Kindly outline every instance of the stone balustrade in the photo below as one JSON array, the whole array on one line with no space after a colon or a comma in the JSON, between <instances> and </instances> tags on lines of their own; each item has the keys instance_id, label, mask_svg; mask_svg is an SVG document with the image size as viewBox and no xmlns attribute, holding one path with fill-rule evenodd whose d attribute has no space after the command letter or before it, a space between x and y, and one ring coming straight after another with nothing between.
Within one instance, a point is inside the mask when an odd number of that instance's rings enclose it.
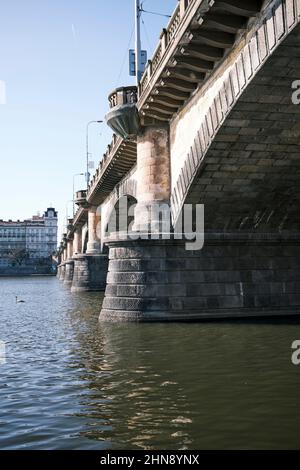
<instances>
[{"instance_id":1,"label":"stone balustrade","mask_svg":"<svg viewBox=\"0 0 300 470\"><path fill-rule=\"evenodd\" d=\"M87 191L85 190L80 190L76 192L75 199L75 203L80 206L84 205L86 202Z\"/></svg>"},{"instance_id":2,"label":"stone balustrade","mask_svg":"<svg viewBox=\"0 0 300 470\"><path fill-rule=\"evenodd\" d=\"M98 205L106 199L106 198L114 188L117 183L121 181L124 176L134 165L136 161L136 142L123 140L123 139L115 134L113 134L112 140L103 156L93 177L90 182L87 193L87 202ZM101 186L101 191L98 190Z\"/></svg>"},{"instance_id":3,"label":"stone balustrade","mask_svg":"<svg viewBox=\"0 0 300 470\"><path fill-rule=\"evenodd\" d=\"M127 87L122 87L118 88L111 93L108 98L110 107L112 109L115 107L120 105L133 104L137 102L137 87L135 86L129 86Z\"/></svg>"},{"instance_id":4,"label":"stone balustrade","mask_svg":"<svg viewBox=\"0 0 300 470\"><path fill-rule=\"evenodd\" d=\"M155 73L159 67L163 59L166 55L168 49L171 45L180 27L181 21L186 14L192 3L196 3L196 0L180 0L166 28L162 32L160 37L160 41L153 55L152 59L148 61L148 64L140 82L139 89L139 98L145 93L152 78Z\"/></svg>"}]
</instances>

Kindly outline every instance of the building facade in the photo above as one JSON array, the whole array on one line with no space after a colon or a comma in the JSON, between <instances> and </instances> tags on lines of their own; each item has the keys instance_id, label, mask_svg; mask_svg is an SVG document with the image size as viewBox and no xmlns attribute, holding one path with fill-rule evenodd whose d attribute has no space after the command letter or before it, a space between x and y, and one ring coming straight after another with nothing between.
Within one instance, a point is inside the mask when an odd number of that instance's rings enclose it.
<instances>
[{"instance_id":1,"label":"building facade","mask_svg":"<svg viewBox=\"0 0 300 470\"><path fill-rule=\"evenodd\" d=\"M54 208L48 208L42 216L34 216L23 221L6 221L0 220L0 269L5 267L39 265L50 263L52 253L57 249L57 213Z\"/></svg>"}]
</instances>

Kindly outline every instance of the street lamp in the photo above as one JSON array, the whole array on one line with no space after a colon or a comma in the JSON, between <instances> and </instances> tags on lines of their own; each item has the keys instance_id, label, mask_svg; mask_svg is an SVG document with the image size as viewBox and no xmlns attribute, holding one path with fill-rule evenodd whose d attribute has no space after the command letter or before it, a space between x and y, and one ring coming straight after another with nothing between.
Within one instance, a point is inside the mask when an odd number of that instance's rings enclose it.
<instances>
[{"instance_id":1,"label":"street lamp","mask_svg":"<svg viewBox=\"0 0 300 470\"><path fill-rule=\"evenodd\" d=\"M75 211L75 178L78 176L85 176L85 174L83 173L78 173L73 175L73 217L74 219Z\"/></svg>"},{"instance_id":2,"label":"street lamp","mask_svg":"<svg viewBox=\"0 0 300 470\"><path fill-rule=\"evenodd\" d=\"M68 209L69 205L71 202L74 203L74 197L72 200L68 200L66 203L66 227L65 225L66 229L66 233L67 232L68 222L69 217L68 213Z\"/></svg>"},{"instance_id":3,"label":"street lamp","mask_svg":"<svg viewBox=\"0 0 300 470\"><path fill-rule=\"evenodd\" d=\"M92 124L100 124L104 122L101 120L91 120L93 121L89 121L86 127L86 160L87 170L86 174L87 188L88 189L89 182L90 178L89 167L89 126Z\"/></svg>"}]
</instances>

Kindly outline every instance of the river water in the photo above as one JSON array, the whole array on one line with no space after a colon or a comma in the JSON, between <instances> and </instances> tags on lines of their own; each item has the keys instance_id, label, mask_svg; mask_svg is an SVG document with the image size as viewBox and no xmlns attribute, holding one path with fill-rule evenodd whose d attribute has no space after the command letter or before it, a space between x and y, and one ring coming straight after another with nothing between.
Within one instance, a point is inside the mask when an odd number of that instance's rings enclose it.
<instances>
[{"instance_id":1,"label":"river water","mask_svg":"<svg viewBox=\"0 0 300 470\"><path fill-rule=\"evenodd\" d=\"M185 324L98 324L98 317L102 300L99 294L72 294L56 278L38 277L36 278L0 279L0 340L5 342L6 358L0 357L0 449L218 449L273 449L300 448L300 367L291 364L291 343L300 337L300 322L236 322ZM16 304L15 295L25 300L25 304Z\"/></svg>"}]
</instances>

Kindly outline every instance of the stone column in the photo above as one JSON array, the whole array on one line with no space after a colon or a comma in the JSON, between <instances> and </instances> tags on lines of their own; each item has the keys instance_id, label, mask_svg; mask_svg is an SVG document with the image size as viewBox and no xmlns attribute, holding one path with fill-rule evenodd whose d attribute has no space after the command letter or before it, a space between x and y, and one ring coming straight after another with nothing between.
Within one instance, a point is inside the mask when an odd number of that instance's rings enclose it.
<instances>
[{"instance_id":1,"label":"stone column","mask_svg":"<svg viewBox=\"0 0 300 470\"><path fill-rule=\"evenodd\" d=\"M97 235L97 227L100 221L100 216L97 215L97 206L93 206L89 208L88 217L88 241L86 253L82 253L82 228L77 230L74 235L74 254L77 255L73 258L74 262L74 270L71 291L74 292L97 291L104 291L106 286L106 280L108 265L108 256L101 254L100 242Z\"/></svg>"},{"instance_id":2,"label":"stone column","mask_svg":"<svg viewBox=\"0 0 300 470\"><path fill-rule=\"evenodd\" d=\"M69 287L72 283L74 270L73 250L73 240L69 239L67 242L67 258L65 262L65 267L64 284L68 285Z\"/></svg>"},{"instance_id":3,"label":"stone column","mask_svg":"<svg viewBox=\"0 0 300 470\"><path fill-rule=\"evenodd\" d=\"M170 275L169 268L166 264L168 252L174 250L172 240L163 241L159 235L166 233L170 234L171 227L170 214L170 202L171 182L170 159L169 126L162 126L143 127L137 137L137 203L133 230L140 231L142 236L145 232L157 235L157 239L151 240L142 237L135 241L128 236L127 240L123 238L118 239L118 234L108 242L109 250L109 266L105 296L100 317L103 320L147 321L168 318L169 302L169 295L182 295L182 289L177 284L171 293L169 286ZM166 225L160 223L161 214L167 216Z\"/></svg>"},{"instance_id":4,"label":"stone column","mask_svg":"<svg viewBox=\"0 0 300 470\"><path fill-rule=\"evenodd\" d=\"M62 252L61 259L61 264L60 275L59 279L62 281L64 281L65 275L65 271L66 255L66 251L67 251L66 247L65 247Z\"/></svg>"},{"instance_id":5,"label":"stone column","mask_svg":"<svg viewBox=\"0 0 300 470\"><path fill-rule=\"evenodd\" d=\"M73 240L68 240L67 245L67 260L70 260L72 258L73 254Z\"/></svg>"},{"instance_id":6,"label":"stone column","mask_svg":"<svg viewBox=\"0 0 300 470\"><path fill-rule=\"evenodd\" d=\"M76 255L80 254L82 250L82 232L81 228L77 228L74 233L73 248L73 254Z\"/></svg>"},{"instance_id":7,"label":"stone column","mask_svg":"<svg viewBox=\"0 0 300 470\"><path fill-rule=\"evenodd\" d=\"M97 206L93 206L89 208L88 217L88 235L87 254L96 254L100 253L100 243L97 236L97 226L100 220L100 216L97 215Z\"/></svg>"},{"instance_id":8,"label":"stone column","mask_svg":"<svg viewBox=\"0 0 300 470\"><path fill-rule=\"evenodd\" d=\"M135 220L134 229L142 231L150 229L150 221L151 221L151 231L159 232L161 228L157 219L157 211L158 205L164 204L169 207L171 186L170 161L169 134L169 127L166 126L154 127L143 127L137 138L137 198L138 202L135 213Z\"/></svg>"}]
</instances>

